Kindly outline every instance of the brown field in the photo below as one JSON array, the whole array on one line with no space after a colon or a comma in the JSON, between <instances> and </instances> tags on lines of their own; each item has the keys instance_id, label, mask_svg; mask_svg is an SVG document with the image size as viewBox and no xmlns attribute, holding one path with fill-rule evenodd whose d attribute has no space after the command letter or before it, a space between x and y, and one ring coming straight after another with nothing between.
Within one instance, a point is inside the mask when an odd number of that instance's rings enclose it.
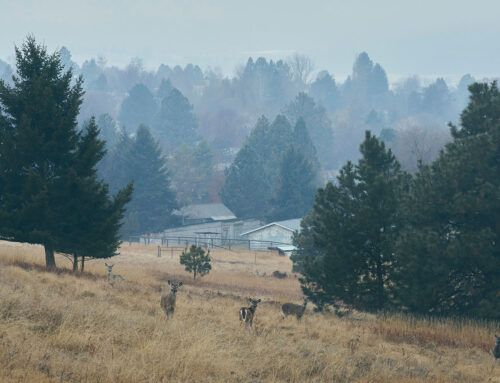
<instances>
[{"instance_id":1,"label":"brown field","mask_svg":"<svg viewBox=\"0 0 500 383\"><path fill-rule=\"evenodd\" d=\"M500 364L491 355L494 331L500 331L499 324L448 320L422 320L400 315L383 317L355 312L342 318L313 312L310 305L300 324L294 318L280 319L279 304L288 301L300 303L302 296L298 281L293 275L282 280L269 276L275 270L290 272L292 263L286 258L266 253L213 251L213 271L208 275L195 281L178 263L178 255L165 254L157 259L156 246L123 245L119 256L113 259L114 271L125 278L111 285L107 282L104 261L89 261L84 275L72 274L70 262L60 255L57 259L59 272L46 272L43 268L43 251L41 247L0 241L0 382L320 382L500 382ZM182 280L184 284L179 291L174 319L167 320L159 305L160 295L168 279ZM248 296L261 298L252 332L239 325L238 312Z\"/></svg>"}]
</instances>

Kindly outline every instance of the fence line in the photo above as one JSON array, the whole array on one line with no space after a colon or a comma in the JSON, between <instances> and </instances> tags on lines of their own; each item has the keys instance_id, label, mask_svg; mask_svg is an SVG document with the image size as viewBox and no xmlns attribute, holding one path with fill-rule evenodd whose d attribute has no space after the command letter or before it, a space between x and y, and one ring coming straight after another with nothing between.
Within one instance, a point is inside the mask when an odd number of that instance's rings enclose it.
<instances>
[{"instance_id":1,"label":"fence line","mask_svg":"<svg viewBox=\"0 0 500 383\"><path fill-rule=\"evenodd\" d=\"M238 239L224 238L220 236L212 236L208 238L201 238L198 236L164 236L152 235L150 236L133 236L129 237L128 242L137 242L145 245L156 244L170 248L175 245L184 245L185 248L192 244L207 248L219 248L228 250L245 248L250 250L253 249L269 250L281 245L289 245L291 244L277 241L251 240L247 239Z\"/></svg>"}]
</instances>

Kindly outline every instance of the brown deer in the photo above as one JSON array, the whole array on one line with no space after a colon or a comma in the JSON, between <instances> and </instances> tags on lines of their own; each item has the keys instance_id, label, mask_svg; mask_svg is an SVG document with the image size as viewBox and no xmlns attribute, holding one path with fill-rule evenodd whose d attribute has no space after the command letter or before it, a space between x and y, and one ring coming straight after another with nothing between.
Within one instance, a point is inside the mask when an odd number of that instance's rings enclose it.
<instances>
[{"instance_id":1,"label":"brown deer","mask_svg":"<svg viewBox=\"0 0 500 383\"><path fill-rule=\"evenodd\" d=\"M167 317L167 318L171 318L174 314L176 299L176 294L179 287L182 286L182 282L177 282L168 280L168 284L171 289L171 293L166 293L162 295L160 304Z\"/></svg>"},{"instance_id":2,"label":"brown deer","mask_svg":"<svg viewBox=\"0 0 500 383\"><path fill-rule=\"evenodd\" d=\"M251 328L253 320L257 306L257 304L261 302L261 299L255 299L249 298L249 300L251 304L249 307L241 307L239 311L239 315L241 323L243 323L248 327L246 328Z\"/></svg>"},{"instance_id":3,"label":"brown deer","mask_svg":"<svg viewBox=\"0 0 500 383\"><path fill-rule=\"evenodd\" d=\"M112 282L115 280L124 280L122 276L118 274L112 274L112 270L114 266L114 264L110 265L109 266L106 262L105 265L107 269L108 275L107 273L107 278L108 282Z\"/></svg>"},{"instance_id":4,"label":"brown deer","mask_svg":"<svg viewBox=\"0 0 500 383\"><path fill-rule=\"evenodd\" d=\"M284 320L288 315L295 315L298 321L300 322L305 310L308 300L309 299L305 298L302 305L299 305L291 303L287 303L283 304L281 309Z\"/></svg>"},{"instance_id":5,"label":"brown deer","mask_svg":"<svg viewBox=\"0 0 500 383\"><path fill-rule=\"evenodd\" d=\"M495 336L495 344L493 350L493 354L496 359L500 359L500 337L496 336L498 335L493 335Z\"/></svg>"}]
</instances>

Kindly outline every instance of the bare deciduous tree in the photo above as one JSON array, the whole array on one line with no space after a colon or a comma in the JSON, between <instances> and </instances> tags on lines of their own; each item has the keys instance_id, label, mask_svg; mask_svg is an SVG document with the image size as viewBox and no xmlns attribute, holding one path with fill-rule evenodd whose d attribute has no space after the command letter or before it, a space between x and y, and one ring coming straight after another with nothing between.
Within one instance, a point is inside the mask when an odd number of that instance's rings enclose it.
<instances>
[{"instance_id":1,"label":"bare deciduous tree","mask_svg":"<svg viewBox=\"0 0 500 383\"><path fill-rule=\"evenodd\" d=\"M303 54L296 53L289 57L287 61L292 71L294 79L302 81L305 85L308 81L310 76L314 69L314 64L311 59L307 56Z\"/></svg>"},{"instance_id":2,"label":"bare deciduous tree","mask_svg":"<svg viewBox=\"0 0 500 383\"><path fill-rule=\"evenodd\" d=\"M418 161L422 161L424 164L428 164L437 158L440 151L451 138L449 132L445 129L439 126L429 127L418 126L407 121L405 124L401 124L397 129L397 137L395 142L392 146L393 151L404 169L412 173L416 172L418 168Z\"/></svg>"}]
</instances>

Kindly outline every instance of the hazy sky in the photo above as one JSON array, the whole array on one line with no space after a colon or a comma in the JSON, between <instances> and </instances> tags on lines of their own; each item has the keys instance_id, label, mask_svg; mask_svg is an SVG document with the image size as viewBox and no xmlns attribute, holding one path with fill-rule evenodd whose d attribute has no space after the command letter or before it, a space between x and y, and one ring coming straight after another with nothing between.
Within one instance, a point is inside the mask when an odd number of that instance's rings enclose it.
<instances>
[{"instance_id":1,"label":"hazy sky","mask_svg":"<svg viewBox=\"0 0 500 383\"><path fill-rule=\"evenodd\" d=\"M171 65L193 62L204 67L220 67L224 73L232 73L236 65L245 63L248 56L278 58L297 52L306 54L312 58L317 69L326 69L340 77L350 73L355 55L366 50L371 58L382 65L389 74L458 75L469 73L476 75L498 75L500 71L500 51L498 47L500 36L500 1L488 0L375 0L317 0L287 1L259 0L132 0L0 0L0 58L12 61L14 45L21 43L27 34L32 33L52 50L66 45L78 63L91 57L105 56L109 64L123 66L133 57L141 57L146 68L155 68L162 62Z\"/></svg>"}]
</instances>

